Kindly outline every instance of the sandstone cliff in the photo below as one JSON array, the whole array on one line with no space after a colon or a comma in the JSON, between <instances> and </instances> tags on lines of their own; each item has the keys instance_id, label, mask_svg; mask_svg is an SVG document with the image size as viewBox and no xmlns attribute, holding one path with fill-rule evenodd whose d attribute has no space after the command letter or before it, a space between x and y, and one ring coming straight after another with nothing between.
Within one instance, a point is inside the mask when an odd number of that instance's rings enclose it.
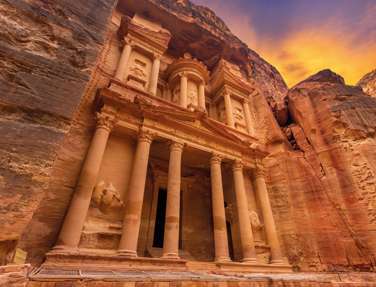
<instances>
[{"instance_id":1,"label":"sandstone cliff","mask_svg":"<svg viewBox=\"0 0 376 287\"><path fill-rule=\"evenodd\" d=\"M113 8L115 0L73 1L68 0L58 1L19 1L9 0L0 2L0 71L0 136L0 265L9 262L20 237L44 194L58 147L68 130L72 119L90 78L91 70L96 60L98 52L102 48L108 18Z\"/></svg>"},{"instance_id":2,"label":"sandstone cliff","mask_svg":"<svg viewBox=\"0 0 376 287\"><path fill-rule=\"evenodd\" d=\"M376 70L375 70L371 72L362 77L362 78L357 84L357 86L360 86L363 90L366 93L374 97L376 97Z\"/></svg>"},{"instance_id":3,"label":"sandstone cliff","mask_svg":"<svg viewBox=\"0 0 376 287\"><path fill-rule=\"evenodd\" d=\"M363 93L360 88L345 85L343 78L328 70L324 70L293 87L288 94L288 107L292 123L287 128L294 150L272 155L267 160L270 170L270 190L281 233L290 259L298 268L317 270L372 269L375 263L376 242L374 233L376 221L375 205L376 194L375 185L376 162L375 141L376 115L376 100Z\"/></svg>"}]
</instances>

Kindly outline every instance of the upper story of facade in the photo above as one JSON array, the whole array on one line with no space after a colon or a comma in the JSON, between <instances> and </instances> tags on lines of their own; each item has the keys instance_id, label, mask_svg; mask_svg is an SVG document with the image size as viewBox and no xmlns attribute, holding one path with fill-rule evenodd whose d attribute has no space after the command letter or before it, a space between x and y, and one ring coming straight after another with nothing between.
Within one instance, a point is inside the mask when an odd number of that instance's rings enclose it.
<instances>
[{"instance_id":1,"label":"upper story of facade","mask_svg":"<svg viewBox=\"0 0 376 287\"><path fill-rule=\"evenodd\" d=\"M116 65L116 70L109 89L124 97L134 101L134 97L138 97L155 104L169 107L185 112L200 114L215 125L239 136L249 142L256 142L255 133L255 119L251 109L249 99L258 92L238 66L220 57L209 67L182 48L177 50L171 43L171 39L175 36L156 21L149 20L145 15L135 14L131 16L119 14L116 15L119 27L117 32L120 55Z\"/></svg>"}]
</instances>

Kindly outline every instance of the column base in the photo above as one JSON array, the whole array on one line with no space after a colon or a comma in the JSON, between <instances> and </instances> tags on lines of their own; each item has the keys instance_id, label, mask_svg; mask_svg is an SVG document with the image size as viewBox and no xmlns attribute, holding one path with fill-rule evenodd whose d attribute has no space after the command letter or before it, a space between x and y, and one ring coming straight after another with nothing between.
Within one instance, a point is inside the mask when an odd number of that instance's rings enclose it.
<instances>
[{"instance_id":1,"label":"column base","mask_svg":"<svg viewBox=\"0 0 376 287\"><path fill-rule=\"evenodd\" d=\"M257 258L253 257L249 257L251 258L244 258L240 261L243 263L257 263Z\"/></svg>"},{"instance_id":2,"label":"column base","mask_svg":"<svg viewBox=\"0 0 376 287\"><path fill-rule=\"evenodd\" d=\"M232 262L232 260L228 257L219 257L215 259L216 264L217 263L221 263Z\"/></svg>"},{"instance_id":3,"label":"column base","mask_svg":"<svg viewBox=\"0 0 376 287\"><path fill-rule=\"evenodd\" d=\"M278 265L279 263L279 265L284 264L286 264L287 260L283 258L279 259L272 259L270 262L270 264L274 264Z\"/></svg>"},{"instance_id":4,"label":"column base","mask_svg":"<svg viewBox=\"0 0 376 287\"><path fill-rule=\"evenodd\" d=\"M72 247L64 245L57 245L52 248L51 252L58 252L62 251L72 253L79 252L79 248L77 247Z\"/></svg>"},{"instance_id":5,"label":"column base","mask_svg":"<svg viewBox=\"0 0 376 287\"><path fill-rule=\"evenodd\" d=\"M162 259L180 259L179 255L176 253L166 253L168 254L163 254L161 258Z\"/></svg>"},{"instance_id":6,"label":"column base","mask_svg":"<svg viewBox=\"0 0 376 287\"><path fill-rule=\"evenodd\" d=\"M117 251L118 255L123 256L121 257L132 258L137 258L138 256L137 257L137 252L133 250L132 250L121 249Z\"/></svg>"}]
</instances>

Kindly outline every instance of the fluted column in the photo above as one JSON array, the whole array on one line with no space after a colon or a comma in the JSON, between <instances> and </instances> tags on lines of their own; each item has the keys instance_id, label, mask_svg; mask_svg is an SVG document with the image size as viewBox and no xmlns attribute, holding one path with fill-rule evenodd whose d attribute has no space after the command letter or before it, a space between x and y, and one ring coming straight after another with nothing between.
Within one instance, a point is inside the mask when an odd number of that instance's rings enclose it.
<instances>
[{"instance_id":1,"label":"fluted column","mask_svg":"<svg viewBox=\"0 0 376 287\"><path fill-rule=\"evenodd\" d=\"M228 243L226 223L224 202L223 187L222 181L221 162L221 157L214 154L212 157L210 162L211 166L211 186L212 208L214 231L215 256L215 260L219 262L230 261Z\"/></svg>"},{"instance_id":2,"label":"fluted column","mask_svg":"<svg viewBox=\"0 0 376 287\"><path fill-rule=\"evenodd\" d=\"M150 148L152 141L152 137L150 133L143 131L141 131L139 135L138 142L133 162L132 172L131 175L126 198L125 210L123 222L122 234L118 252L129 257L137 257L137 248L141 218L147 172Z\"/></svg>"},{"instance_id":3,"label":"fluted column","mask_svg":"<svg viewBox=\"0 0 376 287\"><path fill-rule=\"evenodd\" d=\"M256 182L256 195L259 200L264 221L264 225L266 236L267 242L270 246L271 252L271 264L283 263L283 259L279 241L276 229L275 221L274 220L270 202L265 181L265 172L263 167L258 167L255 172Z\"/></svg>"},{"instance_id":4,"label":"fluted column","mask_svg":"<svg viewBox=\"0 0 376 287\"><path fill-rule=\"evenodd\" d=\"M59 235L55 249L62 248L77 248L80 240L81 234L86 217L89 208L93 190L95 185L110 132L116 121L116 117L114 114L98 113L97 116L97 126L82 167L78 183L72 198Z\"/></svg>"},{"instance_id":5,"label":"fluted column","mask_svg":"<svg viewBox=\"0 0 376 287\"><path fill-rule=\"evenodd\" d=\"M183 73L182 72L180 79L180 106L187 108L187 96L188 80L187 76Z\"/></svg>"},{"instance_id":6,"label":"fluted column","mask_svg":"<svg viewBox=\"0 0 376 287\"><path fill-rule=\"evenodd\" d=\"M242 262L256 262L256 254L251 224L249 216L248 204L247 197L245 190L243 174L243 166L240 161L236 161L233 165L233 169L234 185L238 216L240 232L240 238L243 256Z\"/></svg>"},{"instance_id":7,"label":"fluted column","mask_svg":"<svg viewBox=\"0 0 376 287\"><path fill-rule=\"evenodd\" d=\"M154 96L156 96L157 92L158 80L159 76L160 62L160 55L154 55L154 60L153 62L151 75L149 88L149 92Z\"/></svg>"},{"instance_id":8,"label":"fluted column","mask_svg":"<svg viewBox=\"0 0 376 287\"><path fill-rule=\"evenodd\" d=\"M178 259L179 257L179 232L180 210L181 177L181 164L183 148L183 144L181 143L174 142L170 144L170 154L168 175L167 194L166 216L165 223L164 239L163 248L163 258Z\"/></svg>"},{"instance_id":9,"label":"fluted column","mask_svg":"<svg viewBox=\"0 0 376 287\"><path fill-rule=\"evenodd\" d=\"M226 115L226 121L227 125L234 128L235 126L233 114L233 109L232 104L231 97L229 93L225 93L224 96L225 111Z\"/></svg>"},{"instance_id":10,"label":"fluted column","mask_svg":"<svg viewBox=\"0 0 376 287\"><path fill-rule=\"evenodd\" d=\"M249 107L249 101L247 98L243 103L243 108L245 116L245 120L248 134L250 134L250 136L253 132L252 126L252 122L251 115Z\"/></svg>"},{"instance_id":11,"label":"fluted column","mask_svg":"<svg viewBox=\"0 0 376 287\"><path fill-rule=\"evenodd\" d=\"M132 51L132 47L129 40L126 40L121 55L120 59L118 63L117 69L114 77L121 81L125 80L129 62L130 56Z\"/></svg>"},{"instance_id":12,"label":"fluted column","mask_svg":"<svg viewBox=\"0 0 376 287\"><path fill-rule=\"evenodd\" d=\"M206 109L205 98L205 83L203 82L199 85L198 102L199 108L203 111L207 110Z\"/></svg>"}]
</instances>

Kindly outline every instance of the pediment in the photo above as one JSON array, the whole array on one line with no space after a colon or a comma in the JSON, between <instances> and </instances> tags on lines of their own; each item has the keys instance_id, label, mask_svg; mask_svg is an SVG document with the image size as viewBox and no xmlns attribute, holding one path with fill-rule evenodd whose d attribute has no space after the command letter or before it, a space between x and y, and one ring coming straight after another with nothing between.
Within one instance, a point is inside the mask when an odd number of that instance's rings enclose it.
<instances>
[{"instance_id":1,"label":"pediment","mask_svg":"<svg viewBox=\"0 0 376 287\"><path fill-rule=\"evenodd\" d=\"M166 107L162 107L144 106L142 109L145 117L152 119L156 121L166 121L173 125L183 126L187 129L189 129L193 132L200 133L211 137L222 138L228 141L229 140L235 143L244 145L249 146L250 142L228 131L226 126L207 117L205 113L200 112L196 112L184 111Z\"/></svg>"}]
</instances>

